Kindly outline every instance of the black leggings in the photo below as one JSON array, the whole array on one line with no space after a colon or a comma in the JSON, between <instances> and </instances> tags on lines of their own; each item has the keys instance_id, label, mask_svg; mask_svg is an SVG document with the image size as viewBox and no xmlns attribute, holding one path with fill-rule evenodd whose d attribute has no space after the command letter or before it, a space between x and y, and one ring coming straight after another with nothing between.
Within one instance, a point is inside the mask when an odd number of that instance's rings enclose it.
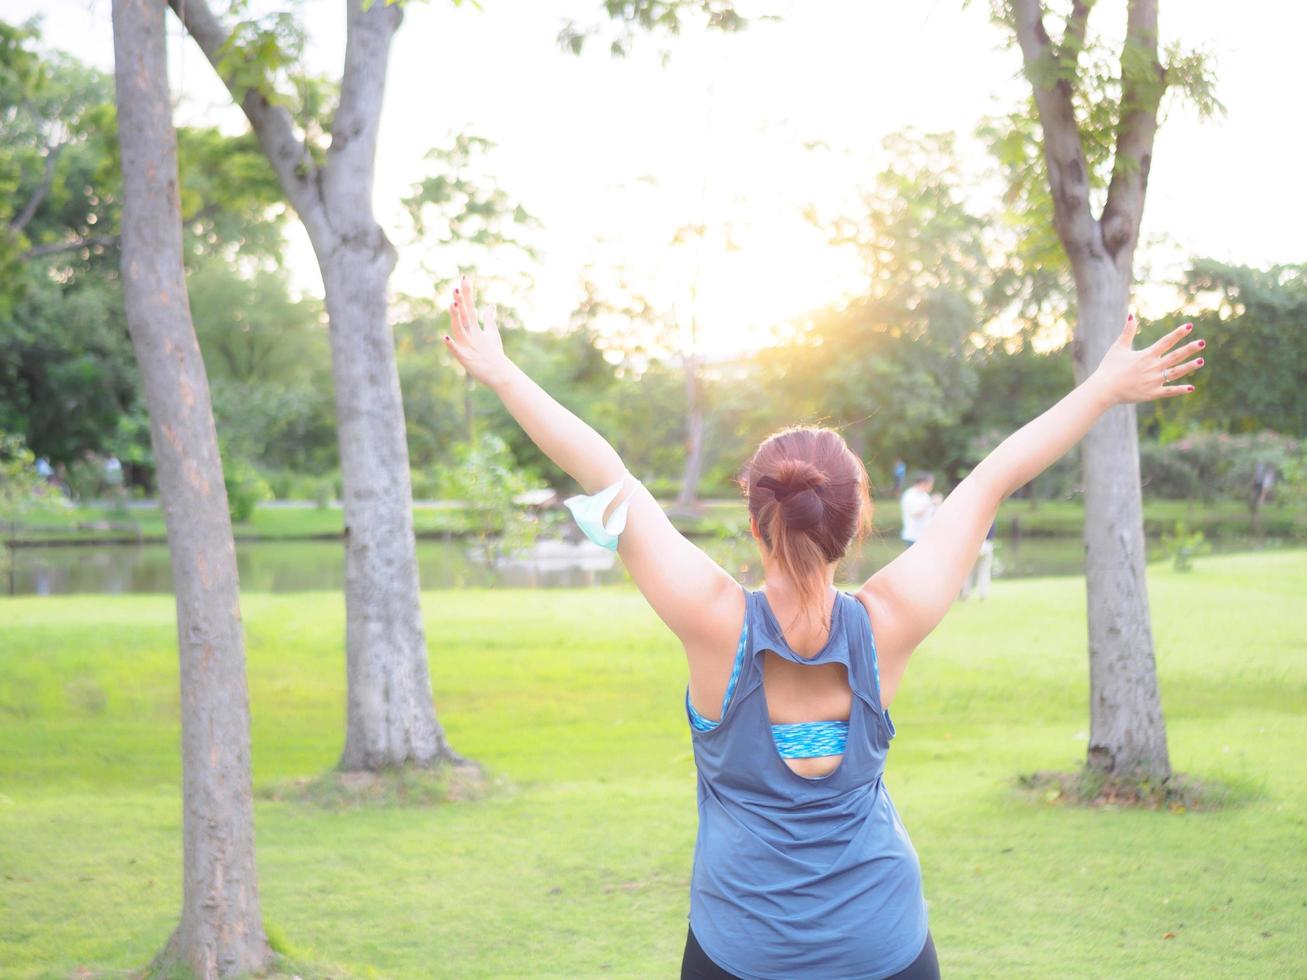
<instances>
[{"instance_id":1,"label":"black leggings","mask_svg":"<svg viewBox=\"0 0 1307 980\"><path fill-rule=\"evenodd\" d=\"M691 928L688 932L683 958L681 980L739 980L711 960L701 948ZM932 936L928 933L924 946L918 957L907 967L887 980L939 980L940 972Z\"/></svg>"}]
</instances>

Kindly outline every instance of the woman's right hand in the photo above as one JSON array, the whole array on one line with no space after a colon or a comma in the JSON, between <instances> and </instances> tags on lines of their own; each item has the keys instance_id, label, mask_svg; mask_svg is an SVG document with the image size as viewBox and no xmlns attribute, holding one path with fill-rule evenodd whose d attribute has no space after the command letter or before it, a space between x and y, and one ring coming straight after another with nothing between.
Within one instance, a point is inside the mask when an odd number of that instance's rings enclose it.
<instances>
[{"instance_id":1,"label":"woman's right hand","mask_svg":"<svg viewBox=\"0 0 1307 980\"><path fill-rule=\"evenodd\" d=\"M1134 350L1132 344L1138 328L1138 322L1132 313L1128 318L1122 333L1108 350L1090 379L1105 392L1110 404L1136 403L1183 395L1194 391L1194 385L1174 383L1202 367L1206 361L1196 355L1205 348L1205 341L1198 339L1175 347L1191 335L1193 323L1187 323L1171 331L1147 348Z\"/></svg>"},{"instance_id":2,"label":"woman's right hand","mask_svg":"<svg viewBox=\"0 0 1307 980\"><path fill-rule=\"evenodd\" d=\"M492 308L487 309L479 321L472 285L465 275L454 289L454 296L450 306L451 335L443 337L446 345L456 359L473 379L491 387L508 376L513 366L505 353Z\"/></svg>"}]
</instances>

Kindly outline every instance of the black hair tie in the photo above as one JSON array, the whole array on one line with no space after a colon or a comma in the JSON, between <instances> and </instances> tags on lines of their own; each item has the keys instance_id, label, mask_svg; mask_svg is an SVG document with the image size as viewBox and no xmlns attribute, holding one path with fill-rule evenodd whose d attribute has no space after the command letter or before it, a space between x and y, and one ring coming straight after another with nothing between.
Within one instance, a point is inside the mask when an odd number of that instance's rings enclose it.
<instances>
[{"instance_id":1,"label":"black hair tie","mask_svg":"<svg viewBox=\"0 0 1307 980\"><path fill-rule=\"evenodd\" d=\"M778 502L782 502L794 492L793 488L769 476L763 476L756 481L756 486L765 489L772 491Z\"/></svg>"},{"instance_id":2,"label":"black hair tie","mask_svg":"<svg viewBox=\"0 0 1307 980\"><path fill-rule=\"evenodd\" d=\"M756 486L771 491L781 506L781 516L786 526L796 530L807 530L820 524L824 511L824 504L814 487L807 485L796 487L785 484L769 476L763 476L756 482Z\"/></svg>"}]
</instances>

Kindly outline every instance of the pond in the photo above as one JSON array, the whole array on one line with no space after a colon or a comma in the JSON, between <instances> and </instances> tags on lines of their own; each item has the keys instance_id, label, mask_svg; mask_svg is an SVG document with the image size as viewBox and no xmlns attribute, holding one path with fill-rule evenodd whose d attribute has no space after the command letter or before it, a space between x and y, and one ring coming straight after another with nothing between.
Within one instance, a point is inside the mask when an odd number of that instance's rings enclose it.
<instances>
[{"instance_id":1,"label":"pond","mask_svg":"<svg viewBox=\"0 0 1307 980\"><path fill-rule=\"evenodd\" d=\"M28 547L13 549L0 582L0 593L22 595L168 593L172 590L167 545L153 543ZM507 586L560 587L618 583L628 580L619 560L587 543L577 548L546 541L535 555L490 565L478 557L474 542L424 539L416 542L421 584L424 589ZM237 542L237 556L242 590L254 592L339 591L344 585L343 545L335 540ZM1020 577L1082 573L1082 546L1079 538L1026 538L996 541L995 577ZM746 585L755 586L761 582L761 565L752 539L707 539L696 542ZM842 582L861 581L901 552L902 544L893 538L878 538L865 543L860 554L847 557L837 579ZM1217 552L1249 550L1260 545L1251 539L1229 539L1213 544ZM1160 544L1150 542L1150 559L1164 558Z\"/></svg>"}]
</instances>

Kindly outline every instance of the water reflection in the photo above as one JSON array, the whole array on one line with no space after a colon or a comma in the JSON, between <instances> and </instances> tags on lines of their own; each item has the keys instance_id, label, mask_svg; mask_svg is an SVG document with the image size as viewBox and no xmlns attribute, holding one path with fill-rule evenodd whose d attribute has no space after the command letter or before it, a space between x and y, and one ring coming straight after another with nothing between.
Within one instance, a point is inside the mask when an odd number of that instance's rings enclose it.
<instances>
[{"instance_id":1,"label":"water reflection","mask_svg":"<svg viewBox=\"0 0 1307 980\"><path fill-rule=\"evenodd\" d=\"M613 554L588 543L541 542L532 554L484 559L473 542L421 539L416 548L423 589L507 586L532 587L569 587L624 582L628 576ZM22 548L11 551L11 566L0 589L11 594L80 594L170 593L171 574L166 544L116 544ZM238 542L237 559L242 589L253 592L340 591L344 586L343 543L322 541ZM1083 546L1079 538L1027 538L996 542L995 577L1018 577L1082 573ZM756 586L762 580L757 545L748 537L719 539L700 539L696 542L745 585ZM840 569L839 582L860 581L902 552L903 545L894 538L877 538L864 543L860 553L848 556ZM1215 551L1248 550L1256 545L1251 540L1231 539L1216 543Z\"/></svg>"}]
</instances>

